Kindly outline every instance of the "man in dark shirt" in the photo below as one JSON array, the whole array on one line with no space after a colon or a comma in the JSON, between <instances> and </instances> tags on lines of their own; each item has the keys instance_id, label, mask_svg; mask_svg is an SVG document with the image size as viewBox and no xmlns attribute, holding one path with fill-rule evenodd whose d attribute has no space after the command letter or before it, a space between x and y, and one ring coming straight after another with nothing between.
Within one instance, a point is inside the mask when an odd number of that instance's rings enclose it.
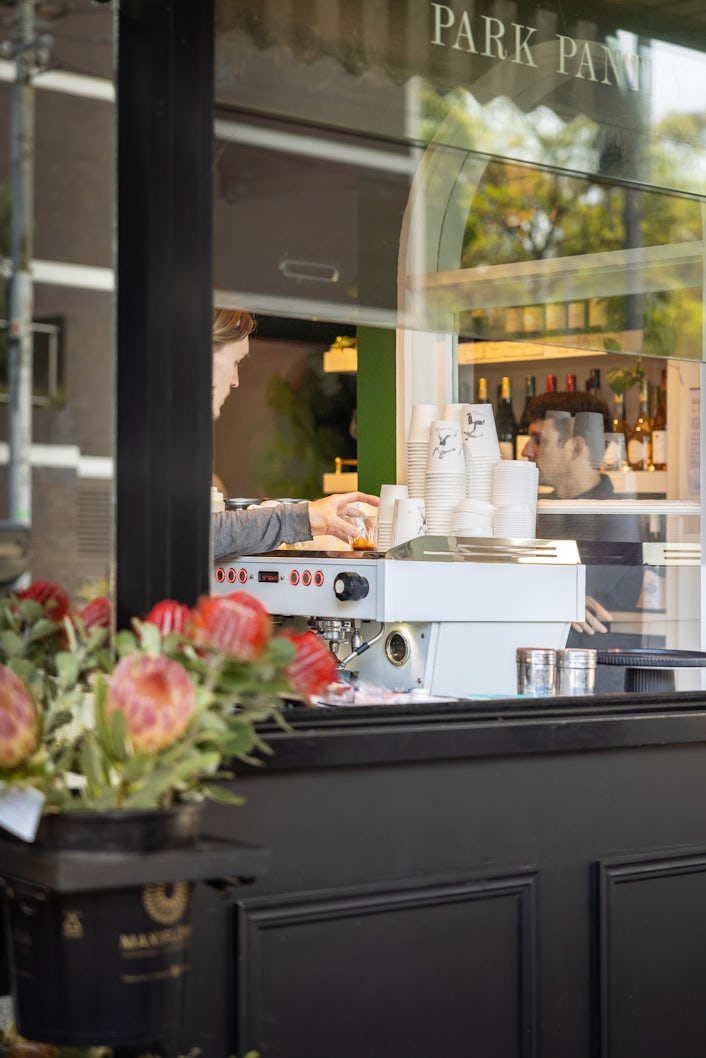
<instances>
[{"instance_id":1,"label":"man in dark shirt","mask_svg":"<svg viewBox=\"0 0 706 1058\"><path fill-rule=\"evenodd\" d=\"M586 611L584 621L573 624L566 646L587 646L586 637L601 633L600 649L626 644L620 636L609 634L613 610L633 612L640 596L643 580L639 518L635 513L560 511L555 514L542 512L537 518L537 535L541 538L576 540L586 565ZM523 454L538 465L540 486L551 487L552 493L545 498L561 500L617 500L611 480L601 469L605 447L604 434L612 429L610 413L602 399L588 392L565 392L539 395L531 404L529 438ZM602 690L622 688L622 673L602 673L599 667L599 683Z\"/></svg>"}]
</instances>

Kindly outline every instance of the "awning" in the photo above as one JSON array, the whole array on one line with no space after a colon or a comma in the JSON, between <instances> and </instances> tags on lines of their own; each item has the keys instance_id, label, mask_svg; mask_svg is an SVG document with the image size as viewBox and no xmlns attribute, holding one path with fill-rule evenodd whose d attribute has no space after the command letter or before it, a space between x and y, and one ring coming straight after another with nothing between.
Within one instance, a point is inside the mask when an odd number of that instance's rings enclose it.
<instances>
[{"instance_id":1,"label":"awning","mask_svg":"<svg viewBox=\"0 0 706 1058\"><path fill-rule=\"evenodd\" d=\"M429 0L216 0L216 31L243 30L260 49L284 44L302 61L311 63L322 56L332 57L350 73L358 74L373 68L381 69L398 84L418 74L440 87L450 87L467 79L469 54L461 48L430 46L437 24L454 20L447 41L459 30L469 26L480 53L484 18L496 19L509 28L513 24L537 28L546 39L546 31L563 34L570 38L600 41L620 30L645 40L654 39L706 51L706 5L700 0L639 0L585 4L577 0L561 3L550 0L541 5L523 0L511 4L494 0L448 0L444 3L434 3ZM473 80L483 72L483 55L473 55Z\"/></svg>"},{"instance_id":2,"label":"awning","mask_svg":"<svg viewBox=\"0 0 706 1058\"><path fill-rule=\"evenodd\" d=\"M649 92L648 65L640 60L637 18L653 34L658 12L667 10L666 4L657 9L646 0L627 8L591 6L588 18L583 5L547 0L542 6L521 0L513 4L497 0L448 0L444 3L427 0L216 0L216 34L221 40L240 39L261 50L283 48L300 63L312 65L324 58L334 61L350 75L373 77L383 75L398 86L418 76L442 92L462 87L483 104L502 94L526 111L545 104L567 119L581 113L604 125L633 129L643 128L644 100ZM703 0L686 0L678 6L683 22L685 6L693 9L694 24L704 28L706 16L696 8ZM616 36L619 30L631 31L635 36Z\"/></svg>"}]
</instances>

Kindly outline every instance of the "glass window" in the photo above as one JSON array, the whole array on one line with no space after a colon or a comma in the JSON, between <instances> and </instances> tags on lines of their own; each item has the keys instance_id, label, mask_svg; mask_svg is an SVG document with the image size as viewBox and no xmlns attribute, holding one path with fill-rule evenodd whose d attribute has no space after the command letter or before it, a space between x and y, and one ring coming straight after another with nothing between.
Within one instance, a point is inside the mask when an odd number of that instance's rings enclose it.
<instances>
[{"instance_id":1,"label":"glass window","mask_svg":"<svg viewBox=\"0 0 706 1058\"><path fill-rule=\"evenodd\" d=\"M536 536L579 541L591 601L570 642L603 649L700 650L701 422L706 158L702 111L706 61L688 12L665 14L639 2L620 10L545 3L529 12L494 3L482 9L417 0L337 4L217 0L214 278L219 289L258 314L397 329L398 354L397 479L409 475L409 428L415 404L485 405L503 431L504 455L537 464ZM701 685L702 672L696 668L676 671L678 689ZM604 683L623 687L623 670Z\"/></svg>"}]
</instances>

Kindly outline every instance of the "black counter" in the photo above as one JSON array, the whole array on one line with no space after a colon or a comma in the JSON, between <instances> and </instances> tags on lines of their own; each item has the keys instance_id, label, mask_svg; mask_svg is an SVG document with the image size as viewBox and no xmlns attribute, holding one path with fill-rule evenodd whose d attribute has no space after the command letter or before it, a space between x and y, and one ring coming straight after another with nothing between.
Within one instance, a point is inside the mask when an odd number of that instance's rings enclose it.
<instances>
[{"instance_id":1,"label":"black counter","mask_svg":"<svg viewBox=\"0 0 706 1058\"><path fill-rule=\"evenodd\" d=\"M248 801L241 809L209 808L209 832L271 849L269 874L224 896L201 891L184 1047L201 1046L205 1058L219 1058L257 1048L262 1058L625 1058L702 1058L706 1050L706 764L706 697L696 692L676 696L533 700L288 712L291 731L266 730L273 755L261 768L244 771L233 784Z\"/></svg>"}]
</instances>

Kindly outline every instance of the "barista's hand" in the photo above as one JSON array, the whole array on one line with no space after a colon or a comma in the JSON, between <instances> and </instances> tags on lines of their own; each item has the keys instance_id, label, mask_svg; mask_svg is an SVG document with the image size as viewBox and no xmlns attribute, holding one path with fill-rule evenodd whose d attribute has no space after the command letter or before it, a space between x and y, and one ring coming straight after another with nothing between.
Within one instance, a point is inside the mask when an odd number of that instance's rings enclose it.
<instances>
[{"instance_id":1,"label":"barista's hand","mask_svg":"<svg viewBox=\"0 0 706 1058\"><path fill-rule=\"evenodd\" d=\"M309 503L309 516L312 536L331 535L348 542L358 534L358 527L351 519L361 517L361 510L352 505L361 501L375 507L379 507L379 497L359 492L330 495Z\"/></svg>"},{"instance_id":2,"label":"barista's hand","mask_svg":"<svg viewBox=\"0 0 706 1058\"><path fill-rule=\"evenodd\" d=\"M572 622L572 628L578 633L584 633L588 635L593 635L597 632L601 633L605 633L609 630L603 622L610 622L612 619L612 614L605 609L599 602L590 596L586 596L586 605L585 620L582 622Z\"/></svg>"}]
</instances>

